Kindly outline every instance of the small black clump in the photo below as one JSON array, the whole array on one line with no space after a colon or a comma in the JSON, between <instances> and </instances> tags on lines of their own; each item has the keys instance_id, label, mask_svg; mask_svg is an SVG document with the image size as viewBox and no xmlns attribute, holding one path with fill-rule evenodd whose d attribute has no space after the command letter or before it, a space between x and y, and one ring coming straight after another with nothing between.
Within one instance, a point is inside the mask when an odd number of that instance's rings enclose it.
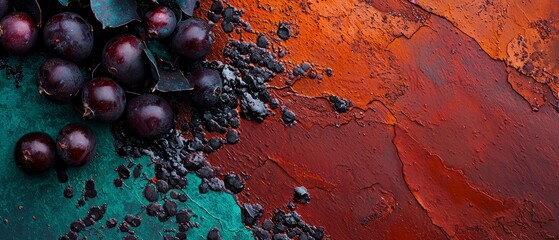
<instances>
[{"instance_id":1,"label":"small black clump","mask_svg":"<svg viewBox=\"0 0 559 240\"><path fill-rule=\"evenodd\" d=\"M222 240L222 237L220 236L220 232L218 228L216 227L212 228L208 233L207 236L207 240Z\"/></svg>"},{"instance_id":2,"label":"small black clump","mask_svg":"<svg viewBox=\"0 0 559 240\"><path fill-rule=\"evenodd\" d=\"M256 41L257 46L261 47L262 48L268 48L270 44L265 35L261 34L260 34L257 39L257 43Z\"/></svg>"},{"instance_id":3,"label":"small black clump","mask_svg":"<svg viewBox=\"0 0 559 240\"><path fill-rule=\"evenodd\" d=\"M147 184L145 188L144 189L143 194L144 196L148 201L153 202L157 201L159 198L158 194L156 190L156 189L153 184Z\"/></svg>"},{"instance_id":4,"label":"small black clump","mask_svg":"<svg viewBox=\"0 0 559 240\"><path fill-rule=\"evenodd\" d=\"M116 170L120 178L124 179L128 179L130 176L130 170L124 165L120 165L114 170Z\"/></svg>"},{"instance_id":5,"label":"small black clump","mask_svg":"<svg viewBox=\"0 0 559 240\"><path fill-rule=\"evenodd\" d=\"M114 228L117 224L117 219L115 218L111 218L107 220L106 223L106 227L109 228Z\"/></svg>"},{"instance_id":6,"label":"small black clump","mask_svg":"<svg viewBox=\"0 0 559 240\"><path fill-rule=\"evenodd\" d=\"M64 189L64 196L69 199L73 197L74 193L74 192L73 188L69 185Z\"/></svg>"},{"instance_id":7,"label":"small black clump","mask_svg":"<svg viewBox=\"0 0 559 240\"><path fill-rule=\"evenodd\" d=\"M140 217L128 214L128 215L125 216L125 221L133 227L137 227L140 226L142 219Z\"/></svg>"},{"instance_id":8,"label":"small black clump","mask_svg":"<svg viewBox=\"0 0 559 240\"><path fill-rule=\"evenodd\" d=\"M278 25L277 35L283 40L288 40L291 36L291 26L288 24L284 22L283 22Z\"/></svg>"},{"instance_id":9,"label":"small black clump","mask_svg":"<svg viewBox=\"0 0 559 240\"><path fill-rule=\"evenodd\" d=\"M297 202L299 202L305 204L309 203L311 199L310 197L310 193L308 191L304 186L299 186L301 187L296 187L294 190L293 200Z\"/></svg>"},{"instance_id":10,"label":"small black clump","mask_svg":"<svg viewBox=\"0 0 559 240\"><path fill-rule=\"evenodd\" d=\"M288 109L284 107L282 107L282 119L285 125L290 126L295 125L296 123L296 117L295 113Z\"/></svg>"},{"instance_id":11,"label":"small black clump","mask_svg":"<svg viewBox=\"0 0 559 240\"><path fill-rule=\"evenodd\" d=\"M252 226L257 223L257 221L261 219L263 215L263 207L259 204L247 204L245 203L241 209L242 219L243 223L247 226Z\"/></svg>"},{"instance_id":12,"label":"small black clump","mask_svg":"<svg viewBox=\"0 0 559 240\"><path fill-rule=\"evenodd\" d=\"M354 104L350 101L333 95L329 97L329 100L335 110L340 113L344 113L348 111L353 105Z\"/></svg>"},{"instance_id":13,"label":"small black clump","mask_svg":"<svg viewBox=\"0 0 559 240\"><path fill-rule=\"evenodd\" d=\"M224 184L226 189L230 191L234 194L237 194L241 192L244 188L244 183L241 178L237 175L233 173L228 173L224 178Z\"/></svg>"}]
</instances>

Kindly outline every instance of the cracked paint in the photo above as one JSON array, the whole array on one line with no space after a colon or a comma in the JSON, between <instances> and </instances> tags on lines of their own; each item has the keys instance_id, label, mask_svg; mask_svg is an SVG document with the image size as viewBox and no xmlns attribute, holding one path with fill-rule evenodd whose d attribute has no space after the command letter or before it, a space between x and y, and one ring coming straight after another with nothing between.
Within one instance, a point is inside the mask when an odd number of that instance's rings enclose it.
<instances>
[{"instance_id":1,"label":"cracked paint","mask_svg":"<svg viewBox=\"0 0 559 240\"><path fill-rule=\"evenodd\" d=\"M297 211L310 223L324 226L330 239L520 239L558 238L559 192L556 188L559 152L552 143L559 134L557 126L557 69L559 9L553 1L519 0L467 1L296 1L276 0L256 5L248 1L231 0L232 5L245 11L244 17L256 32L266 34L275 50L285 49L289 52L283 59L288 70L303 62L311 62L314 70L332 69L334 74L320 81L306 77L291 80L287 74L277 76L270 84L269 91L285 106L297 114L297 126L284 127L280 110L272 110L272 117L261 123L242 121L241 142L208 156L213 165L248 174L247 191L237 196L240 203L263 203L270 218L272 209L285 206L291 199L294 187L305 184L312 196L311 204L298 206ZM353 101L354 107L343 115L333 111L327 99L331 94ZM283 42L275 35L279 22L287 22L299 30L296 37ZM228 38L254 40L258 34L232 33Z\"/></svg>"}]
</instances>

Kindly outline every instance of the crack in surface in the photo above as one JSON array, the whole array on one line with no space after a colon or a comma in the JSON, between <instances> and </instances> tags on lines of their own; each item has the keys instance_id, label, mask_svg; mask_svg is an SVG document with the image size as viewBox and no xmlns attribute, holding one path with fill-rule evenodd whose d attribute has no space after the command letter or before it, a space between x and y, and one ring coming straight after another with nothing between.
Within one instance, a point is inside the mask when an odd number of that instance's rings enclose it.
<instances>
[{"instance_id":1,"label":"crack in surface","mask_svg":"<svg viewBox=\"0 0 559 240\"><path fill-rule=\"evenodd\" d=\"M397 133L395 124L392 128L394 136L391 142L394 147L396 151L396 155L402 167L401 166L402 177L404 181L406 188L413 197L413 198L420 207L424 210L432 225L438 228L445 235L447 239L451 239L451 238L447 232L440 226L434 223L434 222L428 211L421 203L413 193L412 188L408 182L408 180L404 171L405 165L405 164L402 160L401 154L397 144L396 144L395 140L397 137Z\"/></svg>"}]
</instances>

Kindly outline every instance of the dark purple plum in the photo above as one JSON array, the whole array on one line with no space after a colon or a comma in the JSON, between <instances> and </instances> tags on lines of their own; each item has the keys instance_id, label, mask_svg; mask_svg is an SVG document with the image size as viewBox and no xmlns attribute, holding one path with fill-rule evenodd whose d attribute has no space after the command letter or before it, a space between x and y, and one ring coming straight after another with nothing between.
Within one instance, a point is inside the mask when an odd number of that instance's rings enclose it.
<instances>
[{"instance_id":1,"label":"dark purple plum","mask_svg":"<svg viewBox=\"0 0 559 240\"><path fill-rule=\"evenodd\" d=\"M154 38L166 38L172 35L176 27L177 21L175 13L169 8L165 6L158 6L148 11L144 16L144 21L147 33L149 37Z\"/></svg>"},{"instance_id":2,"label":"dark purple plum","mask_svg":"<svg viewBox=\"0 0 559 240\"><path fill-rule=\"evenodd\" d=\"M193 89L191 97L191 101L195 104L202 107L207 107L212 106L217 103L219 99L222 92L223 85L222 80L220 73L214 70L202 67L197 69L191 73L188 78L190 83L194 89Z\"/></svg>"},{"instance_id":3,"label":"dark purple plum","mask_svg":"<svg viewBox=\"0 0 559 240\"><path fill-rule=\"evenodd\" d=\"M102 55L102 64L111 75L120 83L126 86L131 86L146 82L148 67L144 54L145 45L138 37L128 34L123 34L111 39L105 46Z\"/></svg>"},{"instance_id":4,"label":"dark purple plum","mask_svg":"<svg viewBox=\"0 0 559 240\"><path fill-rule=\"evenodd\" d=\"M96 144L96 138L91 130L88 126L78 123L71 123L62 128L57 136L56 143L57 152L61 160L69 166L73 166L75 167L82 166L89 162L95 154Z\"/></svg>"},{"instance_id":5,"label":"dark purple plum","mask_svg":"<svg viewBox=\"0 0 559 240\"><path fill-rule=\"evenodd\" d=\"M33 132L24 135L17 141L14 152L14 159L17 167L27 174L39 174L45 172L54 165L56 157L56 149L54 140L47 134L40 132Z\"/></svg>"},{"instance_id":6,"label":"dark purple plum","mask_svg":"<svg viewBox=\"0 0 559 240\"><path fill-rule=\"evenodd\" d=\"M79 62L87 58L91 54L94 44L94 39L92 26L84 19L76 13L68 12L62 12L51 17L45 25L43 31L43 39L46 46L54 51L61 56L75 62Z\"/></svg>"},{"instance_id":7,"label":"dark purple plum","mask_svg":"<svg viewBox=\"0 0 559 240\"><path fill-rule=\"evenodd\" d=\"M115 82L109 78L95 78L87 83L83 88L82 95L82 100L84 111L83 117L86 119L92 119L107 123L111 123L115 121L123 114L126 104L126 98L123 89Z\"/></svg>"},{"instance_id":8,"label":"dark purple plum","mask_svg":"<svg viewBox=\"0 0 559 240\"><path fill-rule=\"evenodd\" d=\"M199 19L192 18L181 22L178 25L174 35L172 37L170 45L171 49L178 53L188 60L196 60L203 59L211 50L213 43L213 35L211 31L211 26L207 23Z\"/></svg>"},{"instance_id":9,"label":"dark purple plum","mask_svg":"<svg viewBox=\"0 0 559 240\"><path fill-rule=\"evenodd\" d=\"M128 102L126 109L126 122L131 132L135 135L141 138L151 139L156 138L170 131L173 126L174 118L174 114L168 102L164 99L158 96L150 94L145 94L134 98Z\"/></svg>"},{"instance_id":10,"label":"dark purple plum","mask_svg":"<svg viewBox=\"0 0 559 240\"><path fill-rule=\"evenodd\" d=\"M77 65L71 62L57 58L49 59L40 66L38 74L38 90L41 95L54 102L59 103L67 103L78 94L84 83L83 75Z\"/></svg>"},{"instance_id":11,"label":"dark purple plum","mask_svg":"<svg viewBox=\"0 0 559 240\"><path fill-rule=\"evenodd\" d=\"M36 44L38 35L38 30L34 21L28 14L20 12L14 12L5 16L0 22L0 42L7 51L14 54L22 55L26 53Z\"/></svg>"},{"instance_id":12,"label":"dark purple plum","mask_svg":"<svg viewBox=\"0 0 559 240\"><path fill-rule=\"evenodd\" d=\"M4 16L8 11L9 9L10 1L8 0L0 0L0 18Z\"/></svg>"}]
</instances>

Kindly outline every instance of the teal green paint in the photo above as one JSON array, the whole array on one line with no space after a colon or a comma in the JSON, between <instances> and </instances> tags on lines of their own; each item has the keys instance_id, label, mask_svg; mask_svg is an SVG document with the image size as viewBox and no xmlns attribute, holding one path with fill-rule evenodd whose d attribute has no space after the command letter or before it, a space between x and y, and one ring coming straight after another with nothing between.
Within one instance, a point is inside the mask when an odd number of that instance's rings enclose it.
<instances>
[{"instance_id":1,"label":"teal green paint","mask_svg":"<svg viewBox=\"0 0 559 240\"><path fill-rule=\"evenodd\" d=\"M161 239L165 229L177 229L173 218L166 223L159 222L156 218L148 217L140 207L149 203L142 196L143 187L147 182L146 178L128 179L122 189L115 188L112 182L117 175L113 170L117 166L128 162L117 156L112 145L113 140L108 125L86 122L94 131L98 140L97 154L92 163L81 168L69 169L69 184L73 186L76 195L71 199L63 198L63 191L66 185L58 182L54 171L35 177L27 176L17 169L13 161L13 148L18 138L29 131L43 131L55 137L58 130L66 124L75 121L81 121L79 114L71 106L53 104L40 97L36 91L35 72L39 65L45 60L41 57L33 56L27 58L23 65L25 70L20 89L16 88L14 79L6 79L4 71L0 71L0 119L4 120L0 127L0 135L2 139L0 146L0 180L3 184L0 188L0 239L56 239L68 230L71 222L85 216L89 207L108 203L107 213L101 221L79 235L87 236L91 239L118 239L124 235L115 228L111 229L103 228L106 219L114 217L121 221L127 213L140 214L143 220L141 226L133 229L140 239ZM204 239L209 229L215 226L220 228L224 239L252 239L251 233L241 224L240 209L231 195L224 193L199 194L197 188L201 180L194 175L188 175L189 184L184 192L190 197L186 203L179 203L179 208L190 208L194 213L193 221L200 222L200 228L189 229L188 239ZM75 207L84 185L84 181L90 178L96 179L99 194L97 198L87 201L86 206L79 208ZM150 179L153 174L153 166L149 166L149 157L133 160L144 165L144 172ZM10 63L16 68L17 59L11 58ZM8 220L7 224L2 223L4 219Z\"/></svg>"}]
</instances>

